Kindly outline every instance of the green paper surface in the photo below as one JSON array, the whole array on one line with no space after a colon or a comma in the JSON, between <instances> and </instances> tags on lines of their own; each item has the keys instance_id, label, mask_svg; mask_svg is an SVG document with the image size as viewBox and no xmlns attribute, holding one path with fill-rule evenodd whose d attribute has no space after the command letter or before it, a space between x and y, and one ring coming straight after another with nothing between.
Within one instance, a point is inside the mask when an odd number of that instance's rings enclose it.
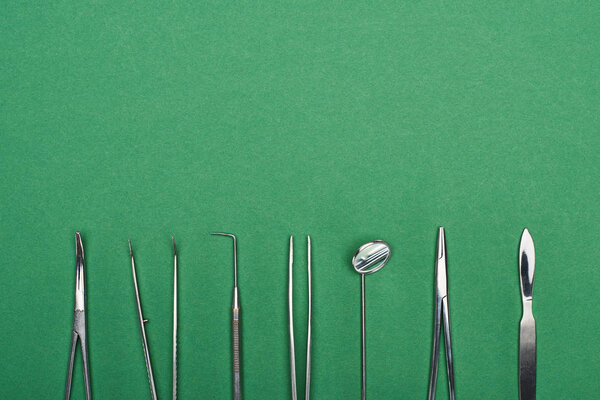
<instances>
[{"instance_id":1,"label":"green paper surface","mask_svg":"<svg viewBox=\"0 0 600 400\"><path fill-rule=\"evenodd\" d=\"M75 272L74 233L81 230L86 254L88 334L93 395L97 399L146 399L150 396L135 306L127 239L132 240L159 398L171 397L172 261L171 233L179 249L179 399L231 399L231 304L233 273L231 240L208 235L214 230L237 234L245 399L290 399L287 316L288 238L295 235L294 300L299 397L304 397L307 300L306 235L312 235L314 309L311 396L318 400L357 399L360 395L360 279L349 263L355 250L366 241L383 238L393 247L389 265L367 279L368 399L424 399L427 395L432 341L436 231L441 224L447 232L449 295L457 399L518 399L518 337L521 308L517 253L522 229L528 226L536 245L534 300L538 347L537 394L539 399L591 399L600 396L599 286L600 188L599 2L422 2L260 1L119 3L61 1L55 2L4 2L0 16L0 298L0 399L62 399L70 348ZM84 399L81 359L78 351L71 399ZM437 398L447 398L447 377L442 353Z\"/></svg>"}]
</instances>

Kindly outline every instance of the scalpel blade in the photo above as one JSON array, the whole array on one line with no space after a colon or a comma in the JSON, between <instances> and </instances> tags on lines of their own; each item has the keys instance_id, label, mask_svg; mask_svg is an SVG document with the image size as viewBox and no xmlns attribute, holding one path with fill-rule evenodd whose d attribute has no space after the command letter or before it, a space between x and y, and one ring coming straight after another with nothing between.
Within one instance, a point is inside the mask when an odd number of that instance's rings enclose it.
<instances>
[{"instance_id":1,"label":"scalpel blade","mask_svg":"<svg viewBox=\"0 0 600 400\"><path fill-rule=\"evenodd\" d=\"M520 400L535 400L536 396L536 326L532 311L532 295L535 264L535 252L532 238L527 229L522 233L519 255L519 267L521 286L523 313L520 325L519 350L519 396Z\"/></svg>"}]
</instances>

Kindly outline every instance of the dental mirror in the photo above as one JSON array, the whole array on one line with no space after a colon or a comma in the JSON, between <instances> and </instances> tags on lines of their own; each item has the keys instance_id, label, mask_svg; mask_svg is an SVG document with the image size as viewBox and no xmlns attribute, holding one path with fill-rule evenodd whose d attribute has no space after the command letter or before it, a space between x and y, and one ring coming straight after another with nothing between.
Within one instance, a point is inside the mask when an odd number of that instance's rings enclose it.
<instances>
[{"instance_id":1,"label":"dental mirror","mask_svg":"<svg viewBox=\"0 0 600 400\"><path fill-rule=\"evenodd\" d=\"M365 276L376 272L385 266L389 259L391 254L391 250L389 246L385 241L379 240L366 243L357 250L352 259L353 268L361 275L361 321L362 329L361 333L362 341L362 400L366 400L366 344L365 311Z\"/></svg>"}]
</instances>

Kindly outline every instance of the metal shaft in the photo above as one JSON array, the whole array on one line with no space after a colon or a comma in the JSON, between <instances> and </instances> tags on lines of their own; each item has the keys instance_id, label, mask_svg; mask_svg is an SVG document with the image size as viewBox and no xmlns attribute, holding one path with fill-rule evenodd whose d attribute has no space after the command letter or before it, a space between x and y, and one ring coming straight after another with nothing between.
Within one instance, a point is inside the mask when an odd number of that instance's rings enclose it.
<instances>
[{"instance_id":1,"label":"metal shaft","mask_svg":"<svg viewBox=\"0 0 600 400\"><path fill-rule=\"evenodd\" d=\"M290 349L290 366L291 388L291 394L292 400L297 400L297 389L295 367L295 351L294 336L293 313L293 236L290 236L289 247L288 292L288 305L289 327Z\"/></svg>"},{"instance_id":2,"label":"metal shaft","mask_svg":"<svg viewBox=\"0 0 600 400\"><path fill-rule=\"evenodd\" d=\"M177 396L177 341L178 319L178 315L177 311L178 305L178 286L177 282L178 276L178 262L177 251L174 239L172 235L173 248L174 252L174 279L173 283L174 287L173 304L173 355L172 376L173 380L172 385L172 395L173 400L176 400Z\"/></svg>"},{"instance_id":3,"label":"metal shaft","mask_svg":"<svg viewBox=\"0 0 600 400\"><path fill-rule=\"evenodd\" d=\"M148 321L143 317L141 301L137 281L135 263L132 250L131 241L129 241L130 252L132 267L132 271L135 295L139 322L142 340L144 355L149 381L152 399L157 400L157 396L154 379L146 334L145 325Z\"/></svg>"},{"instance_id":4,"label":"metal shaft","mask_svg":"<svg viewBox=\"0 0 600 400\"><path fill-rule=\"evenodd\" d=\"M242 400L241 381L241 377L240 342L240 311L238 297L237 285L234 289L234 301L232 311L233 317L232 317L233 363L233 384L234 400Z\"/></svg>"},{"instance_id":5,"label":"metal shaft","mask_svg":"<svg viewBox=\"0 0 600 400\"><path fill-rule=\"evenodd\" d=\"M454 378L453 361L451 339L450 328L450 324L448 303L448 299L447 297L442 300L443 314L447 317L444 320L444 325L446 357L447 370L449 390L450 399L455 400L455 387Z\"/></svg>"},{"instance_id":6,"label":"metal shaft","mask_svg":"<svg viewBox=\"0 0 600 400\"><path fill-rule=\"evenodd\" d=\"M232 359L233 373L233 396L234 400L242 400L241 373L241 343L240 320L240 306L237 279L237 239L235 235L229 233L215 232L213 235L227 236L233 238L234 268L234 281L232 307L232 351L233 355Z\"/></svg>"},{"instance_id":7,"label":"metal shaft","mask_svg":"<svg viewBox=\"0 0 600 400\"><path fill-rule=\"evenodd\" d=\"M310 383L311 361L311 344L312 336L311 332L312 318L312 276L311 245L311 239L308 235L307 244L308 248L307 252L308 268L308 328L307 339L306 372L305 400L310 400Z\"/></svg>"},{"instance_id":8,"label":"metal shaft","mask_svg":"<svg viewBox=\"0 0 600 400\"><path fill-rule=\"evenodd\" d=\"M428 400L435 400L435 395L439 362L440 343L441 327L441 319L442 313L441 302L441 298L436 298L435 314L434 319L434 329L432 357L430 375L429 385Z\"/></svg>"},{"instance_id":9,"label":"metal shaft","mask_svg":"<svg viewBox=\"0 0 600 400\"><path fill-rule=\"evenodd\" d=\"M362 328L361 332L362 346L362 400L366 400L366 330L365 311L366 307L365 300L365 276L363 273L361 276L361 322Z\"/></svg>"},{"instance_id":10,"label":"metal shaft","mask_svg":"<svg viewBox=\"0 0 600 400\"><path fill-rule=\"evenodd\" d=\"M297 386L295 364L294 324L293 323L293 237L291 235L289 245L288 293L288 313L289 319L290 359L290 368L291 396L292 400L297 400ZM307 270L308 280L308 313L306 366L305 400L310 400L310 384L311 362L312 323L312 272L311 249L311 240L309 235L307 241L307 260L308 266Z\"/></svg>"}]
</instances>

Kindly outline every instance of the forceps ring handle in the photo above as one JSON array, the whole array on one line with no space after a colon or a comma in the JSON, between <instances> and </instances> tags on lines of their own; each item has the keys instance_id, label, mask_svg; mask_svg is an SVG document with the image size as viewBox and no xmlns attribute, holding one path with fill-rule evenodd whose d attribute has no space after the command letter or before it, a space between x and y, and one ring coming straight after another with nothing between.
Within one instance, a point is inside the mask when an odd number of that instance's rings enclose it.
<instances>
[{"instance_id":1,"label":"forceps ring handle","mask_svg":"<svg viewBox=\"0 0 600 400\"><path fill-rule=\"evenodd\" d=\"M239 320L240 308L232 308L233 316L232 322L233 338L233 384L234 400L242 400L241 389L241 384L240 361L240 327Z\"/></svg>"}]
</instances>

